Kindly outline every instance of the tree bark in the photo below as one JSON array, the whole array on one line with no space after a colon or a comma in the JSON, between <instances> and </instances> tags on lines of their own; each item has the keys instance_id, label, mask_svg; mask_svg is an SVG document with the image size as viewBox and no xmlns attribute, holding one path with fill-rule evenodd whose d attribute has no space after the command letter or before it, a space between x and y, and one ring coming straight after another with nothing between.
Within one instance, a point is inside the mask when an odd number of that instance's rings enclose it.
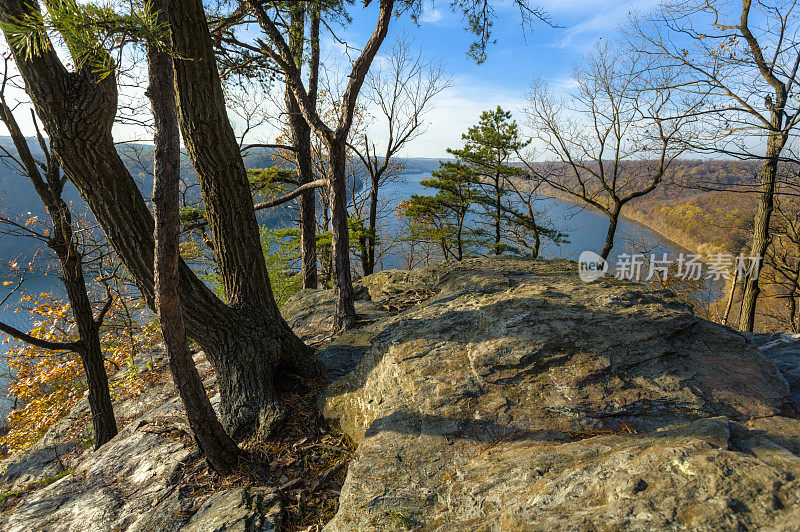
<instances>
[{"instance_id":1,"label":"tree bark","mask_svg":"<svg viewBox=\"0 0 800 532\"><path fill-rule=\"evenodd\" d=\"M620 206L616 206L609 214L609 224L605 241L602 249L600 255L604 260L607 260L614 245L614 240L620 214Z\"/></svg>"},{"instance_id":2,"label":"tree bark","mask_svg":"<svg viewBox=\"0 0 800 532\"><path fill-rule=\"evenodd\" d=\"M175 99L172 84L172 57L152 43L148 45L149 85L148 93L152 106L155 126L154 177L153 199L155 226L155 295L158 317L169 357L170 368L194 437L210 466L222 476L235 471L244 455L226 432L216 416L190 352L180 307L179 282L179 227L180 137ZM160 24L168 24L166 0L153 0L152 7Z\"/></svg>"},{"instance_id":3,"label":"tree bark","mask_svg":"<svg viewBox=\"0 0 800 532\"><path fill-rule=\"evenodd\" d=\"M541 242L541 237L538 229L534 228L533 230L534 238L534 246L531 254L533 258L538 258L540 252Z\"/></svg>"},{"instance_id":4,"label":"tree bark","mask_svg":"<svg viewBox=\"0 0 800 532\"><path fill-rule=\"evenodd\" d=\"M346 172L347 154L345 141L334 141L329 144L329 156L330 171L332 172L330 190L332 238L331 244L332 262L332 275L334 286L335 303L334 316L334 332L353 328L356 323L356 315L353 299L350 263L348 216L346 202L347 193L346 188Z\"/></svg>"},{"instance_id":5,"label":"tree bark","mask_svg":"<svg viewBox=\"0 0 800 532\"><path fill-rule=\"evenodd\" d=\"M301 194L300 209L300 238L302 285L304 289L317 288L316 216L316 191L312 189ZM303 118L296 100L287 83L284 98L292 136L299 186L313 182L314 176L311 143L311 128ZM306 11L301 3L290 7L290 46L298 72L302 72L305 38L305 21ZM316 10L311 7L311 39L310 84L309 95L312 105L316 105L316 81L319 65L319 51L318 46L319 18Z\"/></svg>"},{"instance_id":6,"label":"tree bark","mask_svg":"<svg viewBox=\"0 0 800 532\"><path fill-rule=\"evenodd\" d=\"M376 172L371 177L371 184L369 210L369 222L366 251L366 261L364 265L364 275L369 275L374 273L375 263L375 255L377 235L377 219L378 197L380 179L383 174L380 172Z\"/></svg>"},{"instance_id":7,"label":"tree bark","mask_svg":"<svg viewBox=\"0 0 800 532\"><path fill-rule=\"evenodd\" d=\"M241 430L257 421L264 436L283 419L285 411L277 397L274 380L280 366L292 367L307 377L317 373L311 352L294 334L280 315L269 282L247 176L235 136L228 117L205 14L200 0L171 0L170 5L171 40L174 51L175 88L178 99L178 118L186 145L199 179L210 227L214 238L216 257L229 305L235 311L234 328L221 333L216 340L216 350L238 353L217 361L221 394L229 399L223 407L223 419L235 438L243 434ZM240 347L242 337L257 340L254 344Z\"/></svg>"},{"instance_id":8,"label":"tree bark","mask_svg":"<svg viewBox=\"0 0 800 532\"><path fill-rule=\"evenodd\" d=\"M752 332L755 324L756 305L760 290L759 282L760 272L764 257L770 242L770 221L774 205L774 193L780 154L786 141L787 136L780 131L781 116L773 116L773 124L774 130L769 133L766 157L761 172L761 190L758 208L754 221L753 238L749 255L757 260L757 267L748 271L743 281L743 292L739 323L739 329L743 331Z\"/></svg>"},{"instance_id":9,"label":"tree bark","mask_svg":"<svg viewBox=\"0 0 800 532\"><path fill-rule=\"evenodd\" d=\"M109 441L118 434L99 335L99 323L95 322L92 307L87 292L82 265L82 258L72 238L72 229L68 216L64 216L68 206L58 197L61 207L56 209L54 219L57 224L54 229L60 233L51 247L55 250L62 267L63 279L80 337L84 343L84 347L79 353L86 375L89 392L88 397L95 436L95 450Z\"/></svg>"},{"instance_id":10,"label":"tree bark","mask_svg":"<svg viewBox=\"0 0 800 532\"><path fill-rule=\"evenodd\" d=\"M495 255L501 255L501 222L502 200L501 178L498 173L494 177L495 203L495 211L494 215L495 219ZM498 159L497 164L501 164Z\"/></svg>"},{"instance_id":11,"label":"tree bark","mask_svg":"<svg viewBox=\"0 0 800 532\"><path fill-rule=\"evenodd\" d=\"M734 277L732 281L725 310L721 322L722 325L727 325L729 319L733 304L736 287L738 283L739 277L739 270L740 270L737 266L734 270Z\"/></svg>"}]
</instances>

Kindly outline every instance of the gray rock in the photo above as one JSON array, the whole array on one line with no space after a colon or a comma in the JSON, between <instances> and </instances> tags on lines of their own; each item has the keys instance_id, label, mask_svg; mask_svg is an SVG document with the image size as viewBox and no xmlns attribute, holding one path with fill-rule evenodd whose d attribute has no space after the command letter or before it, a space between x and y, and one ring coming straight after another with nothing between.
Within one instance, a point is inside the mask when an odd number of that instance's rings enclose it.
<instances>
[{"instance_id":1,"label":"gray rock","mask_svg":"<svg viewBox=\"0 0 800 532\"><path fill-rule=\"evenodd\" d=\"M504 258L471 260L413 272L381 272L383 279L364 278L373 300L393 296L385 286L400 283L402 293L430 291L435 295L403 313L377 322L358 334L344 335L323 350L341 350L348 345L365 353L355 370L330 386L323 400L323 412L359 444L342 491L339 511L327 530L420 528L498 530L642 529L791 527L800 521L800 458L796 454L800 422L790 418L797 411L786 380L755 346L731 330L695 317L668 292L646 293L633 284L612 280L588 285L579 281L575 262Z\"/></svg>"},{"instance_id":2,"label":"gray rock","mask_svg":"<svg viewBox=\"0 0 800 532\"><path fill-rule=\"evenodd\" d=\"M420 292L420 287L402 279L406 277L415 278L412 272L399 274L394 270L371 275L354 284L355 307L361 324L359 330L346 333L344 339L319 352L317 357L324 376L330 381L336 380L353 370L364 355L374 330L370 324L381 321L395 314L401 309L414 305L427 297L427 293ZM280 310L282 314L297 335L313 346L322 343L326 343L332 338L333 312L333 290L304 290L289 299ZM430 283L421 286L429 287ZM425 270L419 270L424 274Z\"/></svg>"},{"instance_id":3,"label":"gray rock","mask_svg":"<svg viewBox=\"0 0 800 532\"><path fill-rule=\"evenodd\" d=\"M274 489L262 487L260 488L241 488L216 494L208 498L183 529L186 532L268 532L278 530L282 508L279 493Z\"/></svg>"},{"instance_id":4,"label":"gray rock","mask_svg":"<svg viewBox=\"0 0 800 532\"><path fill-rule=\"evenodd\" d=\"M752 343L758 347L762 352L781 372L789 384L792 395L795 400L800 402L800 334L782 333L741 333L746 335Z\"/></svg>"},{"instance_id":5,"label":"gray rock","mask_svg":"<svg viewBox=\"0 0 800 532\"><path fill-rule=\"evenodd\" d=\"M189 444L188 427L180 401L172 383L150 389L139 397L115 403L115 414L129 420L116 437L96 451L91 448L58 461L52 454L53 446L87 405L80 402L69 416L52 427L30 451L3 462L0 477L3 491L24 490L19 499L9 503L14 507L0 515L0 529L11 532L27 532L31 530L64 531L172 531L188 527L193 530L274 530L277 526L281 510L276 491L268 488L243 488L197 496L190 490L184 490L179 481L182 471L197 454L196 446ZM58 473L65 476L46 486L30 490L24 488L36 479L48 484ZM194 358L202 375L211 368L201 354ZM204 381L208 387L215 381L212 374ZM218 393L211 401L218 408Z\"/></svg>"}]
</instances>

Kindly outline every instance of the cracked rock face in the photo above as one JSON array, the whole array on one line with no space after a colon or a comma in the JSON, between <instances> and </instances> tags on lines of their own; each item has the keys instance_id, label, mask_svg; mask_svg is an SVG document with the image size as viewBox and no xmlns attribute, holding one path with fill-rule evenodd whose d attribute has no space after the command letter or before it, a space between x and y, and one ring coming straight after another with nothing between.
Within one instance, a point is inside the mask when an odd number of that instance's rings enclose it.
<instances>
[{"instance_id":1,"label":"cracked rock face","mask_svg":"<svg viewBox=\"0 0 800 532\"><path fill-rule=\"evenodd\" d=\"M340 509L327 530L418 527L499 530L617 528L687 528L790 527L799 522L800 425L786 380L752 343L736 332L694 317L668 293L645 293L632 284L610 280L587 285L578 279L575 262L505 258L471 260L413 272L383 272L363 280L374 302L403 293L431 292L431 298L355 333L343 335L322 353L330 365L334 352L359 350L364 356L353 371L330 386L323 400L324 415L338 423L359 445L341 494Z\"/></svg>"}]
</instances>

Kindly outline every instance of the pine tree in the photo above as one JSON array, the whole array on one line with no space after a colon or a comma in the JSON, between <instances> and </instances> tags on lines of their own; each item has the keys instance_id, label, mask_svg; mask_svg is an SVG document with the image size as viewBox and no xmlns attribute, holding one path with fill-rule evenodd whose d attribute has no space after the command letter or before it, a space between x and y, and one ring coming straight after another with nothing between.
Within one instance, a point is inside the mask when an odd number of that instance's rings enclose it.
<instances>
[{"instance_id":1,"label":"pine tree","mask_svg":"<svg viewBox=\"0 0 800 532\"><path fill-rule=\"evenodd\" d=\"M466 175L470 175L476 189L472 197L479 214L484 214L492 220L493 236L485 245L497 256L506 251L538 257L542 237L557 243L565 243L567 235L543 224L543 215L534 208L536 197L533 190L523 191L522 184L527 176L522 168L512 165L512 158L531 142L521 137L517 123L511 119L511 114L498 106L496 110L483 112L477 125L470 128L462 137L465 143L462 149L448 149L448 153L455 156ZM512 239L519 247L511 244Z\"/></svg>"},{"instance_id":2,"label":"pine tree","mask_svg":"<svg viewBox=\"0 0 800 532\"><path fill-rule=\"evenodd\" d=\"M438 189L437 193L432 196L413 195L405 207L405 215L412 219L413 238L437 242L440 246L445 259L452 258L461 261L476 241L476 231L465 227L466 218L475 200L478 190L475 184L475 175L468 166L458 162L440 162L440 169L432 173L432 179L420 181L424 187Z\"/></svg>"},{"instance_id":3,"label":"pine tree","mask_svg":"<svg viewBox=\"0 0 800 532\"><path fill-rule=\"evenodd\" d=\"M517 124L511 118L511 114L498 106L496 110L483 112L477 125L470 128L462 137L465 143L462 149L448 149L448 153L453 155L468 169L480 191L475 197L475 202L492 220L493 238L487 246L497 256L506 250L519 251L503 241L506 226L516 218L507 199L513 192L508 180L520 177L525 174L522 169L510 165L512 157L531 142L521 138Z\"/></svg>"}]
</instances>

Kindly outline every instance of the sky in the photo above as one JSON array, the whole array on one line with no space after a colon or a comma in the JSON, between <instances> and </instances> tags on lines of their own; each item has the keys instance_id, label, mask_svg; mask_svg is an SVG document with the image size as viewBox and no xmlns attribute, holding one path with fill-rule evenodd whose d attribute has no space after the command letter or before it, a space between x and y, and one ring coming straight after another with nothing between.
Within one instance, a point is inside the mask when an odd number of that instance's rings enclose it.
<instances>
[{"instance_id":1,"label":"sky","mask_svg":"<svg viewBox=\"0 0 800 532\"><path fill-rule=\"evenodd\" d=\"M479 65L466 54L474 37L465 30L460 15L450 11L449 2L427 0L417 26L407 13L394 18L387 38L376 60L376 65L402 34L408 35L427 58L441 63L452 84L433 101L425 117L427 124L425 133L408 144L399 155L409 157L447 158L446 148L460 146L462 133L478 121L480 113L499 105L510 112L523 127L525 98L533 78L541 78L557 91L569 90L572 67L601 39L613 39L618 28L626 19L631 10L645 11L658 5L656 0L540 0L537 5L549 14L554 27L539 22L523 31L519 12L510 0L500 0L495 3L496 15L493 32L496 43L489 46L487 60ZM336 29L337 37L358 50L370 38L376 19L378 3L373 1L365 10L357 0L350 10L354 23ZM322 62L341 74L349 70L349 61L342 44L329 34L322 37ZM115 140L147 142L152 133L125 124L115 127ZM250 133L247 142L273 142L279 131L276 118L272 123L257 128ZM143 113L149 112L148 101L142 97L144 86L130 94ZM385 135L385 129L377 122L369 131L379 146ZM252 96L257 100L272 100L282 104L281 84L276 84L276 93L268 97L258 94ZM23 121L22 125L25 135L33 135L33 128ZM243 124L232 115L235 128L241 130ZM131 89L120 87L122 101ZM20 92L16 97L25 106L26 96ZM280 109L273 109L272 114L278 118ZM143 73L140 77L144 84L146 79Z\"/></svg>"},{"instance_id":2,"label":"sky","mask_svg":"<svg viewBox=\"0 0 800 532\"><path fill-rule=\"evenodd\" d=\"M524 122L523 109L531 81L538 76L557 91L568 90L573 67L601 38L614 39L617 30L633 8L640 11L655 7L657 2L650 0L629 1L623 0L543 0L537 4L550 14L551 22L559 27L554 28L540 22L523 32L519 11L507 1L499 2L493 35L496 43L489 47L487 60L480 65L466 55L473 36L464 30L460 16L450 11L448 2L427 3L417 28L407 15L395 20L384 47L388 49L400 33L407 32L426 55L441 61L454 83L435 100L427 117L428 125L426 133L407 146L402 155L424 157L445 157L446 147L459 147L462 133L477 121L481 112L500 105L514 115L521 126ZM365 43L374 25L376 9L354 9L354 24L345 30L348 42ZM329 39L323 49L331 57L342 51Z\"/></svg>"}]
</instances>

